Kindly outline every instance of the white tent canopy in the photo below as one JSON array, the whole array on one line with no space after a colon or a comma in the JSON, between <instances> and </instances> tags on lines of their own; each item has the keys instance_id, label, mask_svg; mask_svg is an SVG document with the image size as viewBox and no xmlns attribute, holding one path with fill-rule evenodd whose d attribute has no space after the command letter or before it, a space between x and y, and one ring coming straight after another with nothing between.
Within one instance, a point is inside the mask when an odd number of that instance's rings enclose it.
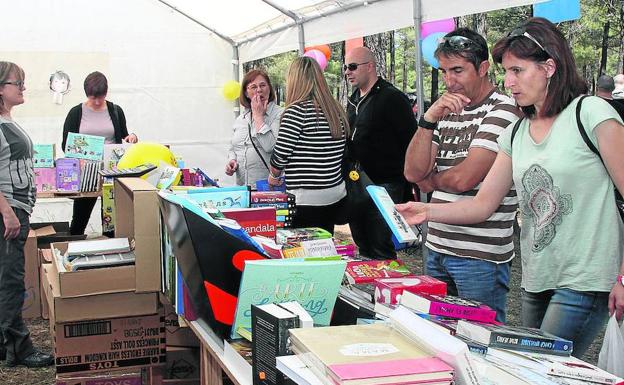
<instances>
[{"instance_id":1,"label":"white tent canopy","mask_svg":"<svg viewBox=\"0 0 624 385\"><path fill-rule=\"evenodd\" d=\"M85 99L82 83L87 73L100 69L109 79L109 99L124 108L130 129L143 140L167 143L190 164L205 168L208 173L223 180L230 181L223 172L233 119L233 105L221 96L221 86L234 77L233 70L239 62L233 61L237 51L240 63L299 48L304 37L306 45L323 44L414 25L414 0L323 1L311 0L240 0L218 1L182 0L111 0L104 2L73 0L0 0L3 11L3 35L0 58L19 63L27 72L26 104L15 109L15 117L30 133L35 143L60 143L63 121L69 109ZM422 21L432 20L534 3L536 0L447 0L442 4L437 0L422 0ZM53 104L48 84L49 75L60 69L71 75L73 90L65 97L62 105Z\"/></svg>"}]
</instances>

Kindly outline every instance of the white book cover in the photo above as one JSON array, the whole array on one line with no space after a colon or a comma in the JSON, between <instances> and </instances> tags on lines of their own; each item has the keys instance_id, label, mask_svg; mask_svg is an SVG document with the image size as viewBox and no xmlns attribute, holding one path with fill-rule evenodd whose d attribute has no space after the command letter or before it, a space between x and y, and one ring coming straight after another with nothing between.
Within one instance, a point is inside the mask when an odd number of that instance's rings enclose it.
<instances>
[{"instance_id":1,"label":"white book cover","mask_svg":"<svg viewBox=\"0 0 624 385\"><path fill-rule=\"evenodd\" d=\"M108 239L103 239L69 242L67 248L67 256L82 255L107 254L129 252L131 249L128 238L110 238Z\"/></svg>"},{"instance_id":2,"label":"white book cover","mask_svg":"<svg viewBox=\"0 0 624 385\"><path fill-rule=\"evenodd\" d=\"M397 241L402 244L404 243L413 242L419 239L405 219L395 208L395 204L385 188L380 186L371 185L366 187L366 189L388 225Z\"/></svg>"},{"instance_id":3,"label":"white book cover","mask_svg":"<svg viewBox=\"0 0 624 385\"><path fill-rule=\"evenodd\" d=\"M300 322L300 326L305 328L309 327L313 327L313 319L310 315L300 303L296 301L290 301L288 302L279 303L278 306L286 309L292 313L298 315Z\"/></svg>"}]
</instances>

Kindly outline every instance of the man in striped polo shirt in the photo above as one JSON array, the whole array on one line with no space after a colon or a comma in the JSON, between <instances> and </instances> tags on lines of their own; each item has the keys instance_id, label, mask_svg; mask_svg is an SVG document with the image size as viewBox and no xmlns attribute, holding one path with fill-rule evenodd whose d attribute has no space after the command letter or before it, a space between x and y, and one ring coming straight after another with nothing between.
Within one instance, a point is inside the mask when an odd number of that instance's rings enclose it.
<instances>
[{"instance_id":1,"label":"man in striped polo shirt","mask_svg":"<svg viewBox=\"0 0 624 385\"><path fill-rule=\"evenodd\" d=\"M435 53L447 90L420 118L417 132L410 144L406 155L405 172L407 179L418 184L423 192L433 191L432 202L451 202L475 196L481 183L492 166L498 151L497 139L499 134L521 115L512 99L498 91L488 78L489 63L487 43L482 36L466 28L461 28L447 34L441 41ZM425 268L426 273L447 282L449 294L476 300L487 304L497 312L497 320L504 323L505 319L510 265L514 256L513 227L517 206L516 191L512 188L496 212L483 223L468 225L448 225L430 221L426 245L429 250Z\"/></svg>"}]
</instances>

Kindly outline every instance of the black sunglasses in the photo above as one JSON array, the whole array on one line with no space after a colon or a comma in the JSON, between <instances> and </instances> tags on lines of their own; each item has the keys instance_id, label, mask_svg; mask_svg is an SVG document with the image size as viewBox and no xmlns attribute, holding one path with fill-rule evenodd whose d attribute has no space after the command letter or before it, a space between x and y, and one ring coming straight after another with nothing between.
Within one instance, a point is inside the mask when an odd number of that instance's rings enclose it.
<instances>
[{"instance_id":1,"label":"black sunglasses","mask_svg":"<svg viewBox=\"0 0 624 385\"><path fill-rule=\"evenodd\" d=\"M455 50L461 51L473 49L473 48L478 50L479 46L476 42L464 36L456 35L455 36L443 37L438 40L438 47L445 45L447 45Z\"/></svg>"},{"instance_id":2,"label":"black sunglasses","mask_svg":"<svg viewBox=\"0 0 624 385\"><path fill-rule=\"evenodd\" d=\"M364 62L362 63L351 63L343 65L343 70L346 71L347 69L351 71L353 71L357 70L358 66L370 63L368 62Z\"/></svg>"},{"instance_id":3,"label":"black sunglasses","mask_svg":"<svg viewBox=\"0 0 624 385\"><path fill-rule=\"evenodd\" d=\"M526 27L520 27L513 30L508 34L507 38L523 37L527 38L540 48L543 52L552 57L552 56L544 46L534 37L526 31Z\"/></svg>"}]
</instances>

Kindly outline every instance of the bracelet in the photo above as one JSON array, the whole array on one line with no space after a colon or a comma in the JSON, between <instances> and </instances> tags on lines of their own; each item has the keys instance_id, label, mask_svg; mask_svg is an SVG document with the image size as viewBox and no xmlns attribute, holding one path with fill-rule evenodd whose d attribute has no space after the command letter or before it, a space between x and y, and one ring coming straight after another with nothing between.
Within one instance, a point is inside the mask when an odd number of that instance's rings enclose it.
<instances>
[{"instance_id":1,"label":"bracelet","mask_svg":"<svg viewBox=\"0 0 624 385\"><path fill-rule=\"evenodd\" d=\"M273 174L269 169L269 176L273 178L274 179L279 179L283 174L283 172L279 172L281 173L277 176L273 175Z\"/></svg>"},{"instance_id":2,"label":"bracelet","mask_svg":"<svg viewBox=\"0 0 624 385\"><path fill-rule=\"evenodd\" d=\"M428 130L435 130L437 127L437 123L427 121L424 117L424 113L420 118L418 122L418 126Z\"/></svg>"}]
</instances>

